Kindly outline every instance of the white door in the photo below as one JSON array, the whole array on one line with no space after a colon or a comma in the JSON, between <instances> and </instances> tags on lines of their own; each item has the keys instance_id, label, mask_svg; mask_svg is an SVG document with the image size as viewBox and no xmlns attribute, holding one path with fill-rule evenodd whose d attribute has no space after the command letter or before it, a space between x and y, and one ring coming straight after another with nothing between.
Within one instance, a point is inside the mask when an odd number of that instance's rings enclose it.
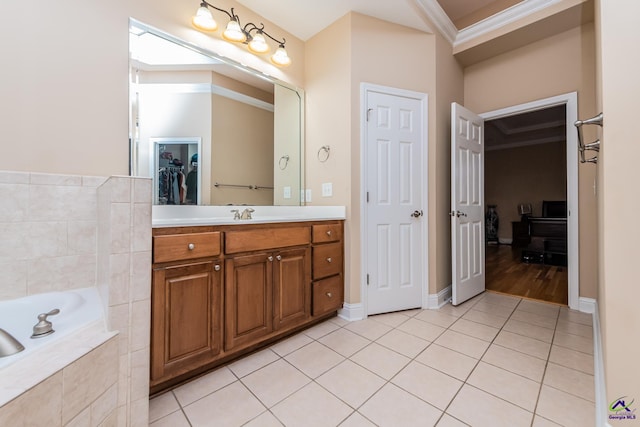
<instances>
[{"instance_id":1,"label":"white door","mask_svg":"<svg viewBox=\"0 0 640 427\"><path fill-rule=\"evenodd\" d=\"M481 117L458 104L452 102L452 116L451 143L452 148L451 165L451 205L452 285L452 305L460 304L485 290L484 201L484 122Z\"/></svg>"},{"instance_id":2,"label":"white door","mask_svg":"<svg viewBox=\"0 0 640 427\"><path fill-rule=\"evenodd\" d=\"M428 261L422 257L422 222L424 218L422 196L423 176L422 172L423 128L423 101L419 99L369 91L366 96L367 119L365 140L366 182L367 197L365 226L367 286L367 314L373 314L422 307L422 264Z\"/></svg>"}]
</instances>

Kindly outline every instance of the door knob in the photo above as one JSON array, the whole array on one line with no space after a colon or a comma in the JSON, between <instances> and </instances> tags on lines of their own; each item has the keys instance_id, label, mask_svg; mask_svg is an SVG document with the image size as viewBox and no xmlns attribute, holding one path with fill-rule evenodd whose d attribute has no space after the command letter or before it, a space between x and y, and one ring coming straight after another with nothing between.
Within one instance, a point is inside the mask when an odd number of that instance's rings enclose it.
<instances>
[{"instance_id":1,"label":"door knob","mask_svg":"<svg viewBox=\"0 0 640 427\"><path fill-rule=\"evenodd\" d=\"M411 217L417 218L423 215L423 211L422 210L418 211L420 210L415 210L411 215Z\"/></svg>"},{"instance_id":2,"label":"door knob","mask_svg":"<svg viewBox=\"0 0 640 427\"><path fill-rule=\"evenodd\" d=\"M462 216L465 217L467 217L467 214L463 212L459 211L458 212L457 210L456 215L458 218Z\"/></svg>"}]
</instances>

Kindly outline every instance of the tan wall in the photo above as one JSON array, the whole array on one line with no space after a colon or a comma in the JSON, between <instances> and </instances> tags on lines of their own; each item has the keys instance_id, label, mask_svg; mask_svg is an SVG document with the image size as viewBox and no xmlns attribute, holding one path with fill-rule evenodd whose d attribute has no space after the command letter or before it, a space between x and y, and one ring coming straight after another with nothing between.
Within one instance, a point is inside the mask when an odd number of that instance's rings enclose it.
<instances>
[{"instance_id":1,"label":"tan wall","mask_svg":"<svg viewBox=\"0 0 640 427\"><path fill-rule=\"evenodd\" d=\"M258 57L247 52L246 48L222 41L218 35L212 36L198 32L189 25L198 3L170 1L139 0L135 1L83 2L76 0L63 0L39 5L36 13L30 3L6 1L0 2L0 35L3 40L3 63L0 81L3 109L0 115L3 155L0 159L0 169L110 176L114 174L126 175L129 171L128 112L128 19L132 17L204 48L220 52L231 58L299 86L303 86L304 46L300 40L231 0L216 1L217 6L227 8L234 7L244 22L262 22L279 37L285 36L287 50L293 61L291 67L280 69L271 65L267 57ZM30 16L27 30L22 20L15 17Z\"/></svg>"},{"instance_id":2,"label":"tan wall","mask_svg":"<svg viewBox=\"0 0 640 427\"><path fill-rule=\"evenodd\" d=\"M601 49L601 102L604 115L604 125L602 129L602 149L598 166L600 250L599 304L601 319L607 394L606 402L607 406L615 399L626 396L628 400L636 399L632 409L636 409L640 391L640 377L635 367L640 359L640 346L637 341L640 316L638 305L640 290L636 268L640 230L636 223L640 206L635 175L640 157L640 151L635 124L638 120L637 104L640 91L640 82L635 71L640 67L640 59L637 54L640 41L640 31L637 24L637 17L640 13L640 3L635 1L625 1L621 4L600 0L595 8L600 26L599 45ZM609 421L611 425L640 425L640 420Z\"/></svg>"},{"instance_id":3,"label":"tan wall","mask_svg":"<svg viewBox=\"0 0 640 427\"><path fill-rule=\"evenodd\" d=\"M449 214L451 203L450 191L451 173L451 103L456 102L464 105L464 79L463 68L453 56L451 44L437 34L436 39L436 102L435 117L436 135L435 142L430 139L429 156L429 289L429 294L436 294L451 285L452 268L451 263L451 220Z\"/></svg>"},{"instance_id":4,"label":"tan wall","mask_svg":"<svg viewBox=\"0 0 640 427\"><path fill-rule=\"evenodd\" d=\"M212 114L211 125L212 129L211 146L211 181L219 183L237 185L250 185L262 187L273 187L273 143L274 127L273 112L256 107L218 95L212 95ZM273 190L226 187L215 187L212 183L211 190L211 205L242 205L273 205ZM245 124L251 122L251 127Z\"/></svg>"},{"instance_id":5,"label":"tan wall","mask_svg":"<svg viewBox=\"0 0 640 427\"><path fill-rule=\"evenodd\" d=\"M596 114L595 87L595 42L594 25L591 23L495 57L466 68L464 82L465 103L468 108L479 113L485 112L574 91L578 91L578 117L587 118ZM596 200L594 189L596 170L592 165L587 164L579 166L580 297L596 298L597 267Z\"/></svg>"},{"instance_id":6,"label":"tan wall","mask_svg":"<svg viewBox=\"0 0 640 427\"><path fill-rule=\"evenodd\" d=\"M308 41L306 53L307 62L306 87L307 103L306 118L306 181L313 194L312 204L327 205L347 205L347 211L345 260L346 290L345 300L349 303L360 303L360 264L361 260L360 239L360 199L361 195L360 170L360 84L364 82L431 94L435 94L435 45L434 36L351 12ZM331 146L330 158L322 164L317 157L318 148L326 144ZM333 197L321 198L321 184L327 182L333 183ZM430 115L429 141L435 140L435 115ZM429 96L429 111L435 110L435 96Z\"/></svg>"},{"instance_id":7,"label":"tan wall","mask_svg":"<svg viewBox=\"0 0 640 427\"><path fill-rule=\"evenodd\" d=\"M533 207L532 216L542 216L542 200L566 200L566 148L564 142L551 143L491 151L485 152L485 205L497 205L496 209L500 221L498 235L499 239L512 239L512 229L511 222L521 220L517 207L521 203L531 203Z\"/></svg>"}]
</instances>

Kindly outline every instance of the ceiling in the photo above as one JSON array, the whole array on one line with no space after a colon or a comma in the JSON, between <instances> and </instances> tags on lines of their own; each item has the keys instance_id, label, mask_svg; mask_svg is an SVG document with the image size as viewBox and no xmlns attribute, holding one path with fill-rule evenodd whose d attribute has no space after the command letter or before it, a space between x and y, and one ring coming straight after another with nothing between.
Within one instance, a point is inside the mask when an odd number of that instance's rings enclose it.
<instances>
[{"instance_id":1,"label":"ceiling","mask_svg":"<svg viewBox=\"0 0 640 427\"><path fill-rule=\"evenodd\" d=\"M487 151L500 149L513 148L531 145L566 141L566 108L563 105L506 117L485 122L485 145Z\"/></svg>"},{"instance_id":2,"label":"ceiling","mask_svg":"<svg viewBox=\"0 0 640 427\"><path fill-rule=\"evenodd\" d=\"M425 6L441 7L449 17L451 21L459 29L492 15L523 0L368 0L333 0L311 1L289 0L236 0L241 4L250 9L304 41L312 37L349 12L352 11L427 32L433 32L429 19L426 17Z\"/></svg>"}]
</instances>

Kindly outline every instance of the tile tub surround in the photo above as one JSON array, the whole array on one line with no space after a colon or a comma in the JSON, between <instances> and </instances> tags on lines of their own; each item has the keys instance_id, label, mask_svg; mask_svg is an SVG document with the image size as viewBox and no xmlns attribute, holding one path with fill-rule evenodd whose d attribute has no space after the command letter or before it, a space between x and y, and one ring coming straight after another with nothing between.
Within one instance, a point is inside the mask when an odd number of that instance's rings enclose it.
<instances>
[{"instance_id":1,"label":"tile tub surround","mask_svg":"<svg viewBox=\"0 0 640 427\"><path fill-rule=\"evenodd\" d=\"M113 395L116 399L116 420L108 425L127 426L148 426L148 394L151 258L151 179L128 177L92 177L22 172L0 171L0 231L6 239L0 250L0 268L4 269L0 283L0 299L9 299L48 291L97 286L105 308L108 331L118 331L117 384ZM78 425L90 425L80 421Z\"/></svg>"},{"instance_id":2,"label":"tile tub surround","mask_svg":"<svg viewBox=\"0 0 640 427\"><path fill-rule=\"evenodd\" d=\"M27 357L0 371L0 426L91 426L112 425L117 418L118 348L117 333L104 331L104 325L100 322L73 335L61 339L56 345Z\"/></svg>"},{"instance_id":3,"label":"tile tub surround","mask_svg":"<svg viewBox=\"0 0 640 427\"><path fill-rule=\"evenodd\" d=\"M567 308L489 293L485 293L457 307L447 305L438 310L415 310L372 316L356 323L334 318L156 397L150 403L151 427L224 425L231 426L299 425L420 426L466 426L485 427L546 426L588 427L595 425L594 380L593 354L582 344L592 338L591 315L572 311ZM540 334L538 324L549 330L551 334Z\"/></svg>"}]
</instances>

